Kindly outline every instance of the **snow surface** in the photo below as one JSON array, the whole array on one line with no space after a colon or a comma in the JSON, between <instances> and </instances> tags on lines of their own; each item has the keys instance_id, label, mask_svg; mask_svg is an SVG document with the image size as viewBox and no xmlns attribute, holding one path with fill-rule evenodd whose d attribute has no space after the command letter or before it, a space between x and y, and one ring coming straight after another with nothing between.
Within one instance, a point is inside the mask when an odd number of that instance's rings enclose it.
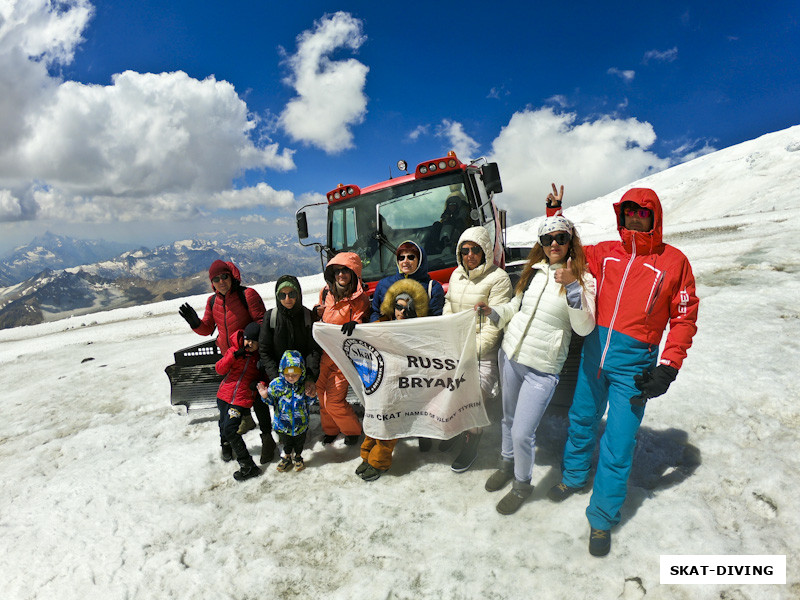
<instances>
[{"instance_id":1,"label":"snow surface","mask_svg":"<svg viewBox=\"0 0 800 600\"><path fill-rule=\"evenodd\" d=\"M413 442L400 442L391 471L370 484L353 475L359 452L338 442L325 450L316 440L305 453L306 471L278 473L273 462L261 478L238 484L231 477L236 465L219 460L216 421L196 420L172 412L165 369L174 351L201 341L176 313L182 299L0 331L0 380L4 418L0 424L0 564L4 599L169 598L378 598L385 599L536 598L800 598L800 439L800 385L796 376L800 343L800 188L800 126L701 158L635 183L655 188L662 198L668 223L665 238L685 252L693 264L701 300L699 330L680 375L666 395L650 402L642 427L622 523L614 530L611 554L601 560L588 555L587 494L578 494L557 505L546 500L546 490L559 480L559 462L567 424L564 414L548 413L540 429L532 498L513 516L499 516L494 507L504 492L491 494L482 489L500 450L497 424L484 435L481 455L471 470L457 476L449 468L454 453L420 453ZM659 585L659 556L668 554L784 554L787 559L787 585ZM567 211L589 241L615 236L609 204L622 190ZM534 239L537 222L532 220L509 233L518 242ZM301 279L310 306L322 281L319 275ZM261 449L257 431L244 437L252 453ZM273 284L255 286L265 299L273 298ZM201 311L206 295L187 299ZM315 417L310 438L317 440L321 432Z\"/></svg>"}]
</instances>

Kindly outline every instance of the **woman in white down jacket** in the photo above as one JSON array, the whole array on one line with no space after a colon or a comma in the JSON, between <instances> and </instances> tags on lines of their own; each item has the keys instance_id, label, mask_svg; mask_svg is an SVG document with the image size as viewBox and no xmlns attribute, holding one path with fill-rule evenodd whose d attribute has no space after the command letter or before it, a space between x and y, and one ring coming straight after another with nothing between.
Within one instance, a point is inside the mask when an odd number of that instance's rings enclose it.
<instances>
[{"instance_id":1,"label":"woman in white down jacket","mask_svg":"<svg viewBox=\"0 0 800 600\"><path fill-rule=\"evenodd\" d=\"M494 242L486 228L478 226L466 229L461 235L456 247L457 267L450 277L443 314L454 313L473 309L476 303L481 302L496 306L508 302L512 296L512 287L508 274L495 264ZM490 398L499 378L497 358L497 351L503 332L487 318L481 315L476 326L476 343L479 361L481 393L484 404ZM460 452L451 467L454 472L465 472L476 459L481 429L472 429L463 434L464 443ZM446 441L443 447L449 447Z\"/></svg>"},{"instance_id":2,"label":"woman in white down jacket","mask_svg":"<svg viewBox=\"0 0 800 600\"><path fill-rule=\"evenodd\" d=\"M498 491L513 479L512 489L496 506L501 515L515 513L534 490L531 484L536 429L559 381L559 374L567 356L572 330L585 337L595 327L595 282L588 271L580 240L571 222L562 216L546 218L538 230L539 241L531 251L512 300L508 303L490 308L480 301L475 306L476 311L486 315L505 331L499 357L503 394L502 445L500 467L486 482L486 491Z\"/></svg>"}]
</instances>

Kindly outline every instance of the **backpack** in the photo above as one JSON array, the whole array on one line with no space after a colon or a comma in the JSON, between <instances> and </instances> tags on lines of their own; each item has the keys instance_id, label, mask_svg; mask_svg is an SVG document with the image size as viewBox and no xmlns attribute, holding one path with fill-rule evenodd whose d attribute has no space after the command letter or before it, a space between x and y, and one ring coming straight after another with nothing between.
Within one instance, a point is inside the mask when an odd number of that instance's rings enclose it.
<instances>
[{"instance_id":1,"label":"backpack","mask_svg":"<svg viewBox=\"0 0 800 600\"><path fill-rule=\"evenodd\" d=\"M239 286L236 290L241 300L243 305L245 306L252 321L255 321L250 313L250 309L246 297L245 292L248 288L244 286ZM214 305L216 298L216 293L211 297L210 309L213 310Z\"/></svg>"},{"instance_id":2,"label":"backpack","mask_svg":"<svg viewBox=\"0 0 800 600\"><path fill-rule=\"evenodd\" d=\"M269 325L270 329L275 330L277 322L277 309L270 309L268 312ZM312 328L312 318L311 313L312 311L303 307L304 311L304 319L306 328ZM267 320L267 317L264 318Z\"/></svg>"}]
</instances>

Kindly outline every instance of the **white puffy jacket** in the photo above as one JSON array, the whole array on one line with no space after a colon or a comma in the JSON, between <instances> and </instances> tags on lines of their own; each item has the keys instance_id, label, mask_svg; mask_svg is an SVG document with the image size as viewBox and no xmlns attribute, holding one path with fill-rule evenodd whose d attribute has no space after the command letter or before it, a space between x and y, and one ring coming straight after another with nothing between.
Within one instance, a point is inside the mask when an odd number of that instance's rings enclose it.
<instances>
[{"instance_id":1,"label":"white puffy jacket","mask_svg":"<svg viewBox=\"0 0 800 600\"><path fill-rule=\"evenodd\" d=\"M561 293L562 285L554 280L555 271L564 264L550 265L546 260L534 265L534 272L529 287L521 294L516 294L510 302L500 306L491 306L499 316L498 326L505 328L502 348L508 357L519 363L545 373L559 374L566 359L573 329L578 335L587 336L595 327L595 280L587 272L581 292L581 309L569 308L565 293Z\"/></svg>"},{"instance_id":2,"label":"white puffy jacket","mask_svg":"<svg viewBox=\"0 0 800 600\"><path fill-rule=\"evenodd\" d=\"M482 301L491 306L506 303L511 299L513 292L508 274L493 263L494 253L494 243L485 227L477 226L469 228L462 233L456 246L456 257L459 265L450 277L443 314L455 313L473 309L476 303ZM502 336L502 330L485 316L479 316L476 328L476 345L480 357L487 357L497 349ZM472 242L479 245L483 250L486 261L469 272L463 264L460 254L461 247L464 242Z\"/></svg>"}]
</instances>

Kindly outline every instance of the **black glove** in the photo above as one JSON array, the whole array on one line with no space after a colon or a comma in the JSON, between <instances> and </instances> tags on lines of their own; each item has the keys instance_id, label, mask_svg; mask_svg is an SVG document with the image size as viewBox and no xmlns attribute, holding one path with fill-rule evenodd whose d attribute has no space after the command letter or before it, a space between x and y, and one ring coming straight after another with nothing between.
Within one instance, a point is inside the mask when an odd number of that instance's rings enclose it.
<instances>
[{"instance_id":1,"label":"black glove","mask_svg":"<svg viewBox=\"0 0 800 600\"><path fill-rule=\"evenodd\" d=\"M191 328L194 329L201 325L201 321L198 316L196 312L188 303L184 303L184 304L180 306L179 311L180 316L185 319Z\"/></svg>"},{"instance_id":2,"label":"black glove","mask_svg":"<svg viewBox=\"0 0 800 600\"><path fill-rule=\"evenodd\" d=\"M351 336L355 328L358 323L355 321L349 321L342 326L341 331L344 335Z\"/></svg>"},{"instance_id":3,"label":"black glove","mask_svg":"<svg viewBox=\"0 0 800 600\"><path fill-rule=\"evenodd\" d=\"M237 358L242 358L245 356L246 352L247 351L243 348L239 348L241 349L237 349L234 353L234 357Z\"/></svg>"},{"instance_id":4,"label":"black glove","mask_svg":"<svg viewBox=\"0 0 800 600\"><path fill-rule=\"evenodd\" d=\"M678 370L671 366L665 365L659 365L652 371L643 370L641 374L634 376L634 382L637 387L642 393L629 399L632 406L644 407L648 399L663 395L668 389L670 385L677 377Z\"/></svg>"}]
</instances>

